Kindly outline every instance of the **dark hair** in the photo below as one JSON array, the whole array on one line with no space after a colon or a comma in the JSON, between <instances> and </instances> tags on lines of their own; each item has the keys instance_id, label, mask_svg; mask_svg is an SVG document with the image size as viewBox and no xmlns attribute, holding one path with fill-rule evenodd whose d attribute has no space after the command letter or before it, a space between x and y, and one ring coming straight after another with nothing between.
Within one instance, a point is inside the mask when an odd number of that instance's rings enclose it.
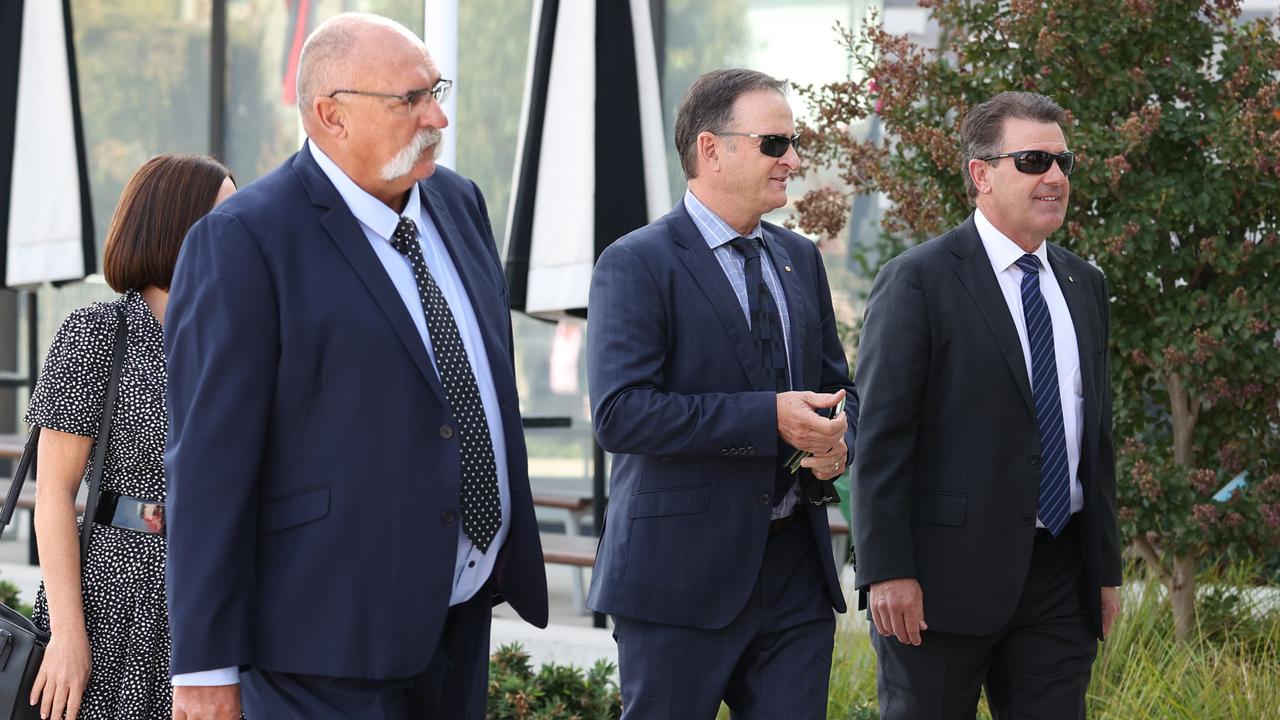
<instances>
[{"instance_id":1,"label":"dark hair","mask_svg":"<svg viewBox=\"0 0 1280 720\"><path fill-rule=\"evenodd\" d=\"M103 271L108 284L118 292L151 286L168 291L180 248L187 231L203 216L211 210L224 180L233 176L226 167L209 157L194 155L162 155L150 159L137 170L124 189L111 221L104 244Z\"/></svg>"},{"instance_id":2,"label":"dark hair","mask_svg":"<svg viewBox=\"0 0 1280 720\"><path fill-rule=\"evenodd\" d=\"M1005 119L1012 118L1044 123L1055 123L1062 127L1066 125L1068 114L1055 102L1047 96L1025 92L1004 92L970 109L963 119L960 130L960 138L962 146L962 173L969 198L975 199L977 192L968 168L970 160L998 154L1003 137L1003 127Z\"/></svg>"},{"instance_id":3,"label":"dark hair","mask_svg":"<svg viewBox=\"0 0 1280 720\"><path fill-rule=\"evenodd\" d=\"M689 179L696 177L697 136L703 132L718 132L726 130L732 121L734 104L740 95L759 90L772 90L784 95L789 84L784 80L778 80L766 74L746 69L722 69L706 73L698 77L685 93L677 108L674 135L675 147L679 155L684 174Z\"/></svg>"}]
</instances>

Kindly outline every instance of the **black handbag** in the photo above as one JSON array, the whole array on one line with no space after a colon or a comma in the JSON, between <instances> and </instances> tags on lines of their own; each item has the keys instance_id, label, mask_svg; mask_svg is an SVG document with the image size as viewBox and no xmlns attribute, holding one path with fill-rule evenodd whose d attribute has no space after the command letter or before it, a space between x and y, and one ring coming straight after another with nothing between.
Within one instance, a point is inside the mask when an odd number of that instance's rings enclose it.
<instances>
[{"instance_id":1,"label":"black handbag","mask_svg":"<svg viewBox=\"0 0 1280 720\"><path fill-rule=\"evenodd\" d=\"M11 608L0 603L0 720L39 720L40 705L30 706L29 699L33 684L41 665L51 634L36 627L31 620ZM103 412L90 474L90 485L80 534L82 568L86 558L93 527L93 518L100 492L105 457L126 348L127 323L123 308L118 308L119 321L116 332L113 362L104 400ZM35 459L41 427L35 425L31 430L0 514L0 536L10 522L27 476Z\"/></svg>"}]
</instances>

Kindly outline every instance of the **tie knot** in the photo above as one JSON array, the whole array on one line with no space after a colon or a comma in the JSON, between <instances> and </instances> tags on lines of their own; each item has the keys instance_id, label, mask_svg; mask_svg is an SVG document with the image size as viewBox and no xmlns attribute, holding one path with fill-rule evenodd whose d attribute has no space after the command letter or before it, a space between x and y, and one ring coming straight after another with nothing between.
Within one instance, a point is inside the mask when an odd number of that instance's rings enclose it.
<instances>
[{"instance_id":1,"label":"tie knot","mask_svg":"<svg viewBox=\"0 0 1280 720\"><path fill-rule=\"evenodd\" d=\"M1024 254L1014 262L1024 273L1031 274L1038 274L1041 267L1041 263L1038 257L1032 254Z\"/></svg>"},{"instance_id":2,"label":"tie knot","mask_svg":"<svg viewBox=\"0 0 1280 720\"><path fill-rule=\"evenodd\" d=\"M748 260L759 257L761 255L759 241L753 238L739 237L729 242L730 246Z\"/></svg>"},{"instance_id":3,"label":"tie knot","mask_svg":"<svg viewBox=\"0 0 1280 720\"><path fill-rule=\"evenodd\" d=\"M416 225L411 219L402 216L399 221L390 239L390 243L399 253L406 254L412 243L417 242L417 230Z\"/></svg>"}]
</instances>

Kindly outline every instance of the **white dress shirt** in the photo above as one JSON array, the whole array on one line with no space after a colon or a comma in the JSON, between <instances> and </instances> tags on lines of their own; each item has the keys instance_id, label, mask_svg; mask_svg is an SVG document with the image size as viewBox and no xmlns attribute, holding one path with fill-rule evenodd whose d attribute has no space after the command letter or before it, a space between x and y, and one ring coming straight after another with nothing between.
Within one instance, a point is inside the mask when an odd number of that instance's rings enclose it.
<instances>
[{"instance_id":1,"label":"white dress shirt","mask_svg":"<svg viewBox=\"0 0 1280 720\"><path fill-rule=\"evenodd\" d=\"M451 606L470 600L487 582L508 532L511 514L509 476L500 408L483 338L474 309L437 227L421 201L417 183L412 186L403 215L416 222L425 262L450 307L479 389L493 448L500 498L501 524L487 552L482 552L466 537L460 521ZM408 259L392 247L389 240L401 216L362 189L308 138L307 145L319 167L333 184L359 224L405 305L434 364L435 359L417 285ZM239 683L238 668L230 667L173 676L173 685L222 685Z\"/></svg>"},{"instance_id":2,"label":"white dress shirt","mask_svg":"<svg viewBox=\"0 0 1280 720\"><path fill-rule=\"evenodd\" d=\"M1033 254L1041 261L1040 287L1052 321L1054 346L1069 468L1071 513L1079 512L1083 508L1084 500L1078 472L1083 424L1083 389L1078 344L1071 316L1060 286L1049 263L1046 243L1042 243ZM1024 272L1015 264L1026 252L992 225L979 209L975 211L975 223L1017 331L1026 366L1028 380L1032 378L1031 356L1021 295L1021 284ZM1037 517L1037 527L1045 527Z\"/></svg>"}]
</instances>

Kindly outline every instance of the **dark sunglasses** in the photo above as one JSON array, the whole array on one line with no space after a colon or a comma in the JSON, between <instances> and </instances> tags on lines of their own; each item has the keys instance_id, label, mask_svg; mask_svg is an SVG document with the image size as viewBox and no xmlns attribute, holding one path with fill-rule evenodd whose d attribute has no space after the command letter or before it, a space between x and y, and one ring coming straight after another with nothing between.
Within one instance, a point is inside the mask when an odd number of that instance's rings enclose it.
<instances>
[{"instance_id":1,"label":"dark sunglasses","mask_svg":"<svg viewBox=\"0 0 1280 720\"><path fill-rule=\"evenodd\" d=\"M1013 158L1015 169L1020 172L1030 174L1041 174L1047 172L1055 160L1064 176L1070 176L1075 166L1075 155L1069 151L1056 154L1045 151L1035 150L1025 150L978 158L984 161L991 161L1005 157Z\"/></svg>"},{"instance_id":2,"label":"dark sunglasses","mask_svg":"<svg viewBox=\"0 0 1280 720\"><path fill-rule=\"evenodd\" d=\"M767 134L732 132L715 132L716 136L736 136L760 139L759 150L766 156L777 158L782 157L786 152L789 146L794 147L798 150L799 133L789 136L773 134Z\"/></svg>"}]
</instances>

